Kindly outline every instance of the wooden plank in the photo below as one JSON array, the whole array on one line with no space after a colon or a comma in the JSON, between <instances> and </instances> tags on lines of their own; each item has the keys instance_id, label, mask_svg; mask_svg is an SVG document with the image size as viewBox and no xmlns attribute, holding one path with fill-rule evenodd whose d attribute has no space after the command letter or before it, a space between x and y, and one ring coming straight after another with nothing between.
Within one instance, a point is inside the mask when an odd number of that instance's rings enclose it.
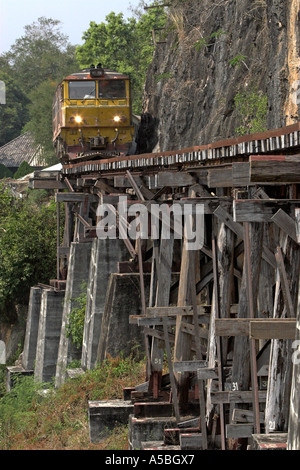
<instances>
[{"instance_id":1,"label":"wooden plank","mask_svg":"<svg viewBox=\"0 0 300 470\"><path fill-rule=\"evenodd\" d=\"M28 184L30 189L59 189L64 190L62 189L67 189L65 182L56 180L57 179L43 179L31 178L33 179L29 179L29 184Z\"/></svg>"},{"instance_id":2,"label":"wooden plank","mask_svg":"<svg viewBox=\"0 0 300 470\"><path fill-rule=\"evenodd\" d=\"M249 186L250 180L250 166L249 162L234 162L232 165L232 179L233 187Z\"/></svg>"},{"instance_id":3,"label":"wooden plank","mask_svg":"<svg viewBox=\"0 0 300 470\"><path fill-rule=\"evenodd\" d=\"M202 360L199 360L195 361L175 361L173 364L174 372L196 372L199 368L208 366L207 365L207 361Z\"/></svg>"},{"instance_id":4,"label":"wooden plank","mask_svg":"<svg viewBox=\"0 0 300 470\"><path fill-rule=\"evenodd\" d=\"M232 168L231 166L228 167L217 168L209 169L208 172L208 187L213 188L221 187L222 188L229 187L233 187Z\"/></svg>"},{"instance_id":5,"label":"wooden plank","mask_svg":"<svg viewBox=\"0 0 300 470\"><path fill-rule=\"evenodd\" d=\"M207 339L208 337L208 329L206 328L201 328L199 327L197 332L195 332L195 328L194 324L183 322L182 321L181 326L182 331L192 335L196 335L198 338L202 338Z\"/></svg>"},{"instance_id":6,"label":"wooden plank","mask_svg":"<svg viewBox=\"0 0 300 470\"><path fill-rule=\"evenodd\" d=\"M247 291L249 317L252 319L255 317L256 310L255 309L254 303L258 303L253 291L253 284L251 268L251 258L250 253L251 249L250 242L250 235L249 224L248 222L244 224L244 237L245 257L244 257ZM253 398L253 407L255 420L254 421L254 428L256 433L260 433L259 409L258 388L257 370L256 353L256 346L254 338L250 337L250 355L251 375L251 379ZM261 249L262 251L262 244Z\"/></svg>"},{"instance_id":7,"label":"wooden plank","mask_svg":"<svg viewBox=\"0 0 300 470\"><path fill-rule=\"evenodd\" d=\"M97 202L99 201L98 197L95 195L87 193L72 192L66 193L68 192L64 192L62 193L59 192L55 194L55 201L58 202L71 202L75 203L80 202L84 202L86 198L87 198L90 203Z\"/></svg>"},{"instance_id":8,"label":"wooden plank","mask_svg":"<svg viewBox=\"0 0 300 470\"><path fill-rule=\"evenodd\" d=\"M233 220L236 222L272 222L272 217L280 208L288 214L293 213L295 209L295 207L300 206L300 200L284 199L240 199L233 201Z\"/></svg>"},{"instance_id":9,"label":"wooden plank","mask_svg":"<svg viewBox=\"0 0 300 470\"><path fill-rule=\"evenodd\" d=\"M254 422L254 414L252 410L241 409L236 407L233 411L232 416L232 422L236 424L239 423L250 423L250 424ZM263 423L264 421L264 412L260 412L260 422Z\"/></svg>"},{"instance_id":10,"label":"wooden plank","mask_svg":"<svg viewBox=\"0 0 300 470\"><path fill-rule=\"evenodd\" d=\"M215 319L215 334L221 336L249 336L250 327L250 323L255 322L256 324L261 323L266 323L270 326L267 328L272 328L274 325L274 331L278 331L277 324L284 328L286 323L295 324L295 320L293 319L269 318L270 319L258 318L253 319L245 318L231 318L229 319ZM257 325L256 328L260 328Z\"/></svg>"},{"instance_id":11,"label":"wooden plank","mask_svg":"<svg viewBox=\"0 0 300 470\"><path fill-rule=\"evenodd\" d=\"M197 369L197 377L199 380L218 379L218 369L216 368L212 368L204 367L206 368Z\"/></svg>"},{"instance_id":12,"label":"wooden plank","mask_svg":"<svg viewBox=\"0 0 300 470\"><path fill-rule=\"evenodd\" d=\"M157 178L157 187L162 187L166 186L170 187L174 187L189 186L197 182L195 178L190 174L185 172L161 172L163 173L158 173Z\"/></svg>"},{"instance_id":13,"label":"wooden plank","mask_svg":"<svg viewBox=\"0 0 300 470\"><path fill-rule=\"evenodd\" d=\"M239 223L234 221L232 216L223 208L220 206L214 211L214 215L215 215L242 240L244 239L243 226ZM276 268L276 263L274 255L269 248L265 245L263 245L263 250L262 255L265 261L267 261L272 267Z\"/></svg>"},{"instance_id":14,"label":"wooden plank","mask_svg":"<svg viewBox=\"0 0 300 470\"><path fill-rule=\"evenodd\" d=\"M163 340L164 340L164 336L163 332L156 329L146 327L145 326L144 331L147 335ZM174 343L175 337L175 335L169 333L169 341Z\"/></svg>"},{"instance_id":15,"label":"wooden plank","mask_svg":"<svg viewBox=\"0 0 300 470\"><path fill-rule=\"evenodd\" d=\"M299 243L300 245L300 208L296 208L295 210L295 214L296 232L297 243Z\"/></svg>"},{"instance_id":16,"label":"wooden plank","mask_svg":"<svg viewBox=\"0 0 300 470\"><path fill-rule=\"evenodd\" d=\"M212 392L211 395L212 399L212 403L216 404L225 403L252 403L253 398L252 391L223 391L219 392ZM266 402L267 391L259 391L258 396L259 394L259 402L262 403Z\"/></svg>"},{"instance_id":17,"label":"wooden plank","mask_svg":"<svg viewBox=\"0 0 300 470\"><path fill-rule=\"evenodd\" d=\"M246 423L248 424L227 424L226 427L226 438L229 439L229 438L234 439L243 438L247 438L251 437L254 432L254 424L250 424Z\"/></svg>"},{"instance_id":18,"label":"wooden plank","mask_svg":"<svg viewBox=\"0 0 300 470\"><path fill-rule=\"evenodd\" d=\"M243 232L243 228L241 224L237 222L234 222L233 217L223 208L219 205L213 214L218 217L219 221L220 220L232 231L242 240L244 236Z\"/></svg>"},{"instance_id":19,"label":"wooden plank","mask_svg":"<svg viewBox=\"0 0 300 470\"><path fill-rule=\"evenodd\" d=\"M249 322L249 337L255 339L295 339L296 331L296 322L295 318L290 321L282 319L277 319L280 320L276 322L264 321L253 321Z\"/></svg>"},{"instance_id":20,"label":"wooden plank","mask_svg":"<svg viewBox=\"0 0 300 470\"><path fill-rule=\"evenodd\" d=\"M287 311L287 317L293 318L295 315L294 307L290 291L289 283L285 267L285 265L281 249L278 245L277 250L275 256L281 281L281 286L285 303L285 304Z\"/></svg>"},{"instance_id":21,"label":"wooden plank","mask_svg":"<svg viewBox=\"0 0 300 470\"><path fill-rule=\"evenodd\" d=\"M271 182L276 184L285 183L300 183L300 169L299 162L295 161L267 160L254 160L251 156L250 161L250 182Z\"/></svg>"},{"instance_id":22,"label":"wooden plank","mask_svg":"<svg viewBox=\"0 0 300 470\"><path fill-rule=\"evenodd\" d=\"M279 209L272 217L271 219L277 226L291 237L294 241L298 242L296 232L296 224L293 218L291 217L287 214L281 209Z\"/></svg>"},{"instance_id":23,"label":"wooden plank","mask_svg":"<svg viewBox=\"0 0 300 470\"><path fill-rule=\"evenodd\" d=\"M190 305L186 306L179 306L157 307L150 307L146 308L146 316L150 318L157 318L165 316L174 316L181 315L188 316L193 315L193 307ZM197 305L197 313L200 317L199 322L204 321L202 322L207 323L207 319L209 314L211 310L211 306L203 306ZM232 305L231 310L232 312L236 311L236 305Z\"/></svg>"}]
</instances>

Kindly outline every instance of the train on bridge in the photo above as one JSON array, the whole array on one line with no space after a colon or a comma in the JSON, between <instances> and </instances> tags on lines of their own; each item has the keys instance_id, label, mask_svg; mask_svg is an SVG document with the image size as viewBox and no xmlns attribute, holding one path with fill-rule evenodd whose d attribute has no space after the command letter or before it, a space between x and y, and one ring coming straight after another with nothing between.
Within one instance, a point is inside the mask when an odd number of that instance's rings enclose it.
<instances>
[{"instance_id":1,"label":"train on bridge","mask_svg":"<svg viewBox=\"0 0 300 470\"><path fill-rule=\"evenodd\" d=\"M103 68L101 63L70 75L62 80L57 87L53 102L53 142L57 157L62 163L80 161L134 154L135 150L135 137L138 124L138 118L132 112L131 84L129 76Z\"/></svg>"}]
</instances>

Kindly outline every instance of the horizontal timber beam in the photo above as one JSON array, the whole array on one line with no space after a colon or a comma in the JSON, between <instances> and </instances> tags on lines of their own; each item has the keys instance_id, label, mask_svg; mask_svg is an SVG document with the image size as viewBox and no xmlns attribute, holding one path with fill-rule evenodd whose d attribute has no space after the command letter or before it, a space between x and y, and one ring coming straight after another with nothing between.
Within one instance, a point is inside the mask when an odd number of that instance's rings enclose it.
<instances>
[{"instance_id":1,"label":"horizontal timber beam","mask_svg":"<svg viewBox=\"0 0 300 470\"><path fill-rule=\"evenodd\" d=\"M225 318L227 319L215 319L215 334L218 336L246 336L257 339L291 339L295 338L296 326L296 319L288 318L290 319L272 318L267 319L257 318L253 319L247 318L237 318L231 319Z\"/></svg>"},{"instance_id":2,"label":"horizontal timber beam","mask_svg":"<svg viewBox=\"0 0 300 470\"><path fill-rule=\"evenodd\" d=\"M294 213L296 207L300 207L300 200L285 199L239 199L233 201L233 220L236 222L272 222L272 218L279 209L281 209L289 215Z\"/></svg>"}]
</instances>

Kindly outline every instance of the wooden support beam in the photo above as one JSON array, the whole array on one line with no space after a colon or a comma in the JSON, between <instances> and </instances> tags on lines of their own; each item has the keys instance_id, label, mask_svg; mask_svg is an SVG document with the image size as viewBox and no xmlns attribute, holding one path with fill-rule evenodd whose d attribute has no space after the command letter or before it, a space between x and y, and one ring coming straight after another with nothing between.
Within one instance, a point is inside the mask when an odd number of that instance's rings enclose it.
<instances>
[{"instance_id":1,"label":"wooden support beam","mask_svg":"<svg viewBox=\"0 0 300 470\"><path fill-rule=\"evenodd\" d=\"M284 199L240 199L233 201L233 220L236 222L272 222L272 218L279 209L281 209L289 215L294 213L295 207L300 206L300 200Z\"/></svg>"},{"instance_id":2,"label":"wooden support beam","mask_svg":"<svg viewBox=\"0 0 300 470\"><path fill-rule=\"evenodd\" d=\"M283 211L284 210L280 209L271 217L271 219L277 226L291 237L296 243L298 242L296 234L296 223L294 219Z\"/></svg>"},{"instance_id":3,"label":"wooden support beam","mask_svg":"<svg viewBox=\"0 0 300 470\"><path fill-rule=\"evenodd\" d=\"M296 208L295 211L296 227L296 235L297 243L300 244L300 208Z\"/></svg>"},{"instance_id":4,"label":"wooden support beam","mask_svg":"<svg viewBox=\"0 0 300 470\"><path fill-rule=\"evenodd\" d=\"M61 193L57 192L55 196L55 201L58 202L62 202L79 203L84 202L87 197L90 203L94 203L99 201L98 197L95 195L87 193L71 192L67 193L65 192Z\"/></svg>"},{"instance_id":5,"label":"wooden support beam","mask_svg":"<svg viewBox=\"0 0 300 470\"><path fill-rule=\"evenodd\" d=\"M150 318L159 318L165 316L179 316L177 315L192 316L193 314L193 308L190 304L186 306L179 306L157 307L150 307L146 308L146 316ZM211 306L203 306L197 305L197 313L199 316L199 323L207 323L211 309ZM234 305L230 308L233 312L236 310L236 306Z\"/></svg>"},{"instance_id":6,"label":"wooden support beam","mask_svg":"<svg viewBox=\"0 0 300 470\"><path fill-rule=\"evenodd\" d=\"M162 172L158 173L157 178L157 187L165 187L163 186L172 187L176 187L189 186L197 182L197 180L190 174L185 172L181 172L175 171L177 172Z\"/></svg>"},{"instance_id":7,"label":"wooden support beam","mask_svg":"<svg viewBox=\"0 0 300 470\"><path fill-rule=\"evenodd\" d=\"M232 163L232 181L233 187L237 188L238 187L249 186L250 182L250 166L249 162L236 162Z\"/></svg>"},{"instance_id":8,"label":"wooden support beam","mask_svg":"<svg viewBox=\"0 0 300 470\"><path fill-rule=\"evenodd\" d=\"M207 361L203 360L195 360L193 361L175 361L173 364L174 372L180 372L178 373L189 372L197 372L198 369L202 368L207 366Z\"/></svg>"},{"instance_id":9,"label":"wooden support beam","mask_svg":"<svg viewBox=\"0 0 300 470\"><path fill-rule=\"evenodd\" d=\"M211 188L218 188L233 187L232 168L231 166L227 167L209 169L207 178L208 182L208 187Z\"/></svg>"},{"instance_id":10,"label":"wooden support beam","mask_svg":"<svg viewBox=\"0 0 300 470\"><path fill-rule=\"evenodd\" d=\"M66 184L62 181L57 180L53 178L46 179L42 178L33 178L29 180L29 188L32 189L59 189L61 190L68 189Z\"/></svg>"},{"instance_id":11,"label":"wooden support beam","mask_svg":"<svg viewBox=\"0 0 300 470\"><path fill-rule=\"evenodd\" d=\"M279 273L280 274L281 284L284 299L287 312L287 316L294 319L295 315L294 308L292 299L289 286L289 283L285 267L285 265L281 249L278 245L277 250L275 255Z\"/></svg>"},{"instance_id":12,"label":"wooden support beam","mask_svg":"<svg viewBox=\"0 0 300 470\"><path fill-rule=\"evenodd\" d=\"M253 410L239 409L237 408L233 410L232 418L232 422L237 424L238 423L250 423L250 424L254 422L254 417ZM264 413L260 411L260 421L263 425L264 419Z\"/></svg>"},{"instance_id":13,"label":"wooden support beam","mask_svg":"<svg viewBox=\"0 0 300 470\"><path fill-rule=\"evenodd\" d=\"M229 404L248 403L246 404L252 403L253 396L251 391L219 391L217 392L212 392L211 395L212 399L212 403L217 404L223 403L223 404L227 403ZM260 404L266 402L267 391L259 391L258 395Z\"/></svg>"},{"instance_id":14,"label":"wooden support beam","mask_svg":"<svg viewBox=\"0 0 300 470\"><path fill-rule=\"evenodd\" d=\"M276 322L268 321L251 321L249 324L249 337L255 339L295 339L296 333L296 322L295 318L290 321L284 321L284 319L277 319L280 320Z\"/></svg>"},{"instance_id":15,"label":"wooden support beam","mask_svg":"<svg viewBox=\"0 0 300 470\"><path fill-rule=\"evenodd\" d=\"M251 437L254 432L254 426L255 425L246 423L247 424L242 423L244 424L227 424L226 427L226 438L228 439L232 439L247 438Z\"/></svg>"},{"instance_id":16,"label":"wooden support beam","mask_svg":"<svg viewBox=\"0 0 300 470\"><path fill-rule=\"evenodd\" d=\"M250 156L250 182L271 182L276 184L285 183L300 183L300 171L299 160L297 159L294 161L287 161L282 159L281 156L270 156L271 159L262 158L259 156Z\"/></svg>"},{"instance_id":17,"label":"wooden support beam","mask_svg":"<svg viewBox=\"0 0 300 470\"><path fill-rule=\"evenodd\" d=\"M248 336L254 332L258 340L260 334L263 338L264 334L266 339L271 339L280 338L284 339L287 335L289 339L294 328L294 334L295 332L296 324L295 319L269 318L270 319L257 318L253 319L247 318L232 318L228 319L215 319L215 334L221 336ZM253 322L255 325L252 327Z\"/></svg>"}]
</instances>

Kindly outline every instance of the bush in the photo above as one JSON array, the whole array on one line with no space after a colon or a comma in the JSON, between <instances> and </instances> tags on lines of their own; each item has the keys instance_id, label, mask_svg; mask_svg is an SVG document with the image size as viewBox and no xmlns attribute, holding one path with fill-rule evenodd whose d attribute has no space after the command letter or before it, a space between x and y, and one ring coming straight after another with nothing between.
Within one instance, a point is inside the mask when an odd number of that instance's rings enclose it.
<instances>
[{"instance_id":1,"label":"bush","mask_svg":"<svg viewBox=\"0 0 300 470\"><path fill-rule=\"evenodd\" d=\"M267 130L266 123L267 125L268 102L267 96L265 95L254 86L250 86L250 88L245 90L239 91L234 98L234 105L238 120L243 123L235 129L238 135L242 135L265 131Z\"/></svg>"},{"instance_id":2,"label":"bush","mask_svg":"<svg viewBox=\"0 0 300 470\"><path fill-rule=\"evenodd\" d=\"M0 165L0 179L7 178L12 178L13 176L13 174L5 165L1 164Z\"/></svg>"},{"instance_id":3,"label":"bush","mask_svg":"<svg viewBox=\"0 0 300 470\"><path fill-rule=\"evenodd\" d=\"M33 172L34 170L27 162L23 161L18 169L14 175L14 178L17 179L21 178Z\"/></svg>"}]
</instances>

